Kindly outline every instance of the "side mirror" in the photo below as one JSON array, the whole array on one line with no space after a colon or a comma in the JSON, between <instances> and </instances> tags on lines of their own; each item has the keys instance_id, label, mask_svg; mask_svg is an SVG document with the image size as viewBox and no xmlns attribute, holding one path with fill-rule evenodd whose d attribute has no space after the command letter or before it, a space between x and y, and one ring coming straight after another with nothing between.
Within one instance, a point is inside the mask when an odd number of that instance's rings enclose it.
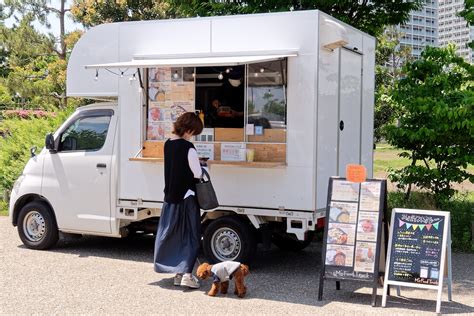
<instances>
[{"instance_id":1,"label":"side mirror","mask_svg":"<svg viewBox=\"0 0 474 316\"><path fill-rule=\"evenodd\" d=\"M30 148L31 159L32 158L36 156L36 152L37 148L38 147L34 146Z\"/></svg>"},{"instance_id":2,"label":"side mirror","mask_svg":"<svg viewBox=\"0 0 474 316\"><path fill-rule=\"evenodd\" d=\"M53 152L56 152L54 137L52 133L50 133L46 135L45 141L45 145L46 149L47 149Z\"/></svg>"}]
</instances>

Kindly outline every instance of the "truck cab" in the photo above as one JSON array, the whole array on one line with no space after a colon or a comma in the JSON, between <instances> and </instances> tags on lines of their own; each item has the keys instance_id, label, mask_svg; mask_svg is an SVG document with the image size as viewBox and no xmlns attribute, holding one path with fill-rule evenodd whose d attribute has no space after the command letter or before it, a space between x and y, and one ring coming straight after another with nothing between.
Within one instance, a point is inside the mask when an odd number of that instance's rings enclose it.
<instances>
[{"instance_id":1,"label":"truck cab","mask_svg":"<svg viewBox=\"0 0 474 316\"><path fill-rule=\"evenodd\" d=\"M79 108L55 133L46 136L45 146L39 154L33 156L27 164L22 174L14 184L10 201L10 217L13 224L18 226L20 237L25 244L32 247L42 249L50 247L57 239L57 230L73 233L77 232L104 235L111 235L112 212L115 208L112 197L114 189L111 180L115 174L116 166L117 104L99 104Z\"/></svg>"}]
</instances>

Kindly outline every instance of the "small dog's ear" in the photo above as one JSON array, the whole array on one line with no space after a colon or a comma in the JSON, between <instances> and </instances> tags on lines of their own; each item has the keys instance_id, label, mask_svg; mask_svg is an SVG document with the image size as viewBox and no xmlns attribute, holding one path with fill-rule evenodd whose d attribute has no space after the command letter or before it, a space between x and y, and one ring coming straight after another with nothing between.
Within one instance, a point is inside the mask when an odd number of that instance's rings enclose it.
<instances>
[{"instance_id":1,"label":"small dog's ear","mask_svg":"<svg viewBox=\"0 0 474 316\"><path fill-rule=\"evenodd\" d=\"M243 264L241 264L240 268L242 272L243 276L247 276L249 273L249 267L247 265Z\"/></svg>"}]
</instances>

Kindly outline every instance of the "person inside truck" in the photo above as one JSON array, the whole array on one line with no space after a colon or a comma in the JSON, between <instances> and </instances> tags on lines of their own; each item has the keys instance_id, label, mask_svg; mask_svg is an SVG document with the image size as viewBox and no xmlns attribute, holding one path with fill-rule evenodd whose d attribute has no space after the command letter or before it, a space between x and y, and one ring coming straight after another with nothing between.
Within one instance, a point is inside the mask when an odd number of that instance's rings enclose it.
<instances>
[{"instance_id":1,"label":"person inside truck","mask_svg":"<svg viewBox=\"0 0 474 316\"><path fill-rule=\"evenodd\" d=\"M196 113L188 112L181 115L174 123L173 136L164 143L164 169L165 183L164 192L165 196L156 236L154 256L154 270L159 273L176 273L174 280L174 285L192 288L199 288L199 282L192 272L198 254L200 243L200 210L195 196L197 179L201 178L202 172L196 149L190 141L192 137L201 133L203 129L202 121Z\"/></svg>"},{"instance_id":2,"label":"person inside truck","mask_svg":"<svg viewBox=\"0 0 474 316\"><path fill-rule=\"evenodd\" d=\"M206 127L241 127L242 122L243 112L236 111L230 106L228 106L226 101L222 102L216 98L212 100L212 101L208 111L205 114L205 121Z\"/></svg>"}]
</instances>

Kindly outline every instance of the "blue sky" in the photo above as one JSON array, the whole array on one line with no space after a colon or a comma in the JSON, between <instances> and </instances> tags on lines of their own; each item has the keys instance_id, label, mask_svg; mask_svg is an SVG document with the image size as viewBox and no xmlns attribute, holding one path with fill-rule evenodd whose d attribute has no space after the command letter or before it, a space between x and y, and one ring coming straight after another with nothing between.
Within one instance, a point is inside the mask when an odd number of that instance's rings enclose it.
<instances>
[{"instance_id":1,"label":"blue sky","mask_svg":"<svg viewBox=\"0 0 474 316\"><path fill-rule=\"evenodd\" d=\"M59 20L55 14L50 14L48 18L52 28L48 30L47 28L41 25L37 22L34 23L34 27L39 31L45 34L51 32L57 36L59 35ZM82 25L77 23L73 22L71 17L69 14L66 18L65 25L66 32L70 32L77 29L83 29ZM10 27L15 23L15 19L13 17L5 20L5 26ZM56 8L60 8L60 1L56 0L50 0L51 6ZM66 1L66 7L67 9L72 1Z\"/></svg>"}]
</instances>

